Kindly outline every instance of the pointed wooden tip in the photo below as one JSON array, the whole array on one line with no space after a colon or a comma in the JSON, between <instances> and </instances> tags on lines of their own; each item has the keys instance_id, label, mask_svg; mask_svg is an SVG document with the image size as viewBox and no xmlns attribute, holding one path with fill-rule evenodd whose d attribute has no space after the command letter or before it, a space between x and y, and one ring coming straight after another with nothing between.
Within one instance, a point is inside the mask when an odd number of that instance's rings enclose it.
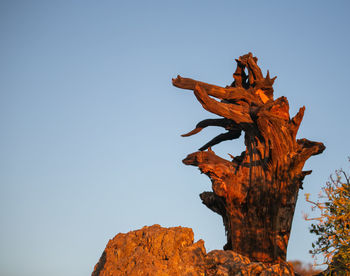
<instances>
[{"instance_id":1,"label":"pointed wooden tip","mask_svg":"<svg viewBox=\"0 0 350 276\"><path fill-rule=\"evenodd\" d=\"M178 74L176 78L172 78L172 84L175 86L177 86L175 85L181 81L181 76L179 75Z\"/></svg>"},{"instance_id":2,"label":"pointed wooden tip","mask_svg":"<svg viewBox=\"0 0 350 276\"><path fill-rule=\"evenodd\" d=\"M270 79L269 69L268 71L267 69L267 72L266 79Z\"/></svg>"},{"instance_id":3,"label":"pointed wooden tip","mask_svg":"<svg viewBox=\"0 0 350 276\"><path fill-rule=\"evenodd\" d=\"M186 137L191 136L201 131L203 128L199 127L198 127L193 130L185 134L180 135L183 137Z\"/></svg>"},{"instance_id":4,"label":"pointed wooden tip","mask_svg":"<svg viewBox=\"0 0 350 276\"><path fill-rule=\"evenodd\" d=\"M272 86L274 82L277 77L278 76L276 76L272 78L270 78L270 74L268 69L267 72L265 79L265 80L271 84Z\"/></svg>"},{"instance_id":5,"label":"pointed wooden tip","mask_svg":"<svg viewBox=\"0 0 350 276\"><path fill-rule=\"evenodd\" d=\"M232 159L233 160L234 160L234 156L229 153L228 154Z\"/></svg>"}]
</instances>

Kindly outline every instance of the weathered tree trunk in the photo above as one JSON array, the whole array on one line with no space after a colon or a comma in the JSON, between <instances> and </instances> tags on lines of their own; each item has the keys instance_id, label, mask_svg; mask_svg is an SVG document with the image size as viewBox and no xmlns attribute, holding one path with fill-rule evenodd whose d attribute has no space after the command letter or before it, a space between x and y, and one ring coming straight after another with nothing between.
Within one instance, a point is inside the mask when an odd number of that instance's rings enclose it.
<instances>
[{"instance_id":1,"label":"weathered tree trunk","mask_svg":"<svg viewBox=\"0 0 350 276\"><path fill-rule=\"evenodd\" d=\"M241 57L237 60L237 69L233 76L235 80L231 85L225 88L178 76L173 82L174 86L185 89L193 90L198 100L206 110L224 118L221 119L208 119L198 123L195 129L184 136L190 136L209 126L216 126L223 127L228 131L216 137L205 145L197 152L190 154L182 161L187 165L196 166L211 179L213 192L205 192L200 195L203 202L208 208L222 216L227 235L227 243L223 249L231 249L256 261L268 263L276 263L285 261L287 248L298 192L303 180L312 171L302 171L305 161L312 155L320 154L325 148L323 144L303 139L296 140L296 135L304 113L304 106L291 120L289 116L289 107L287 99L283 97L274 100L272 86L275 78L270 79L269 72L265 78L257 64L257 59L250 53ZM239 137L242 130L245 134L245 141L246 149L240 156L234 157L229 161L218 156L211 150L211 146L226 140L231 140Z\"/></svg>"}]
</instances>

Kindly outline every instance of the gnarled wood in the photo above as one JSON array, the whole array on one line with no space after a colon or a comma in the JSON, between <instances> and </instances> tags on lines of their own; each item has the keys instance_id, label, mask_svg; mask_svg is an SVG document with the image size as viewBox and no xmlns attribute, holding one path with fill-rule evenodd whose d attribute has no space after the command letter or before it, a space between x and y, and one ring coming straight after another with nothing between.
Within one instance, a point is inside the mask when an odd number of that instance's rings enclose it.
<instances>
[{"instance_id":1,"label":"gnarled wood","mask_svg":"<svg viewBox=\"0 0 350 276\"><path fill-rule=\"evenodd\" d=\"M219 135L202 147L198 151L187 156L183 161L187 165L196 166L211 179L213 192L205 192L201 194L202 201L208 208L222 216L227 235L227 243L224 248L231 249L256 261L268 263L276 263L285 261L287 248L298 191L302 186L302 180L312 171L301 171L309 156L320 154L325 148L322 143L302 139L296 140L296 135L303 117L305 107L301 107L299 111L291 120L289 114L289 105L287 100L284 96L274 100L273 95L273 84L276 77L271 79L269 73L264 77L257 63L257 58L250 53L237 59L237 68L233 76L235 81L226 88L178 76L173 81L173 85L180 88L192 90L200 103L207 111L219 115L223 119L210 119L204 120L197 124L196 129L182 136L190 136L199 132L204 128L210 126L217 126L225 128L227 132ZM239 156L233 158L229 161L218 156L212 151L211 147L223 141L237 139L240 135L244 130L246 150Z\"/></svg>"}]
</instances>

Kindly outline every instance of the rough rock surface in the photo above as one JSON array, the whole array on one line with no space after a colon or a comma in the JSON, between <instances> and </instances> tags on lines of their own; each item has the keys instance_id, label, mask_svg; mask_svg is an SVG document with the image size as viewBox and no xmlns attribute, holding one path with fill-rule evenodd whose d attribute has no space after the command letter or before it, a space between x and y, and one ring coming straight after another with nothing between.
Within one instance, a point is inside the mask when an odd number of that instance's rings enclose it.
<instances>
[{"instance_id":1,"label":"rough rock surface","mask_svg":"<svg viewBox=\"0 0 350 276\"><path fill-rule=\"evenodd\" d=\"M286 263L277 264L269 267L262 263L252 262L246 257L229 250L225 251L221 250L213 250L207 254L204 245L204 241L200 240L194 243L194 237L192 229L183 227L163 228L158 225L146 226L139 230L133 231L126 234L119 234L109 241L99 261L95 266L92 276L131 275L135 275L164 276L168 275L181 276L192 276L203 275L207 276L218 275L222 276L239 275L258 275L262 276L273 275L294 275L292 268Z\"/></svg>"},{"instance_id":2,"label":"rough rock surface","mask_svg":"<svg viewBox=\"0 0 350 276\"><path fill-rule=\"evenodd\" d=\"M92 274L93 276L122 275L153 275L157 276L174 275L204 275L204 262L206 253L203 240L193 243L194 237L192 229L180 227L168 228L163 228L158 225L154 225L149 227L145 227L139 230L133 231L126 234L119 234L109 241L103 253Z\"/></svg>"}]
</instances>

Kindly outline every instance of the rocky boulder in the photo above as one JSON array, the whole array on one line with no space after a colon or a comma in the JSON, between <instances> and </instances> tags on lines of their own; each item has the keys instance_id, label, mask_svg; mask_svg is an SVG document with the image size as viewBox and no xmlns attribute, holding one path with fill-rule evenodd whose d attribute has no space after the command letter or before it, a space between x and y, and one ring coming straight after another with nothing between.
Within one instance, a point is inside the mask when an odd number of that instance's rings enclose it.
<instances>
[{"instance_id":1,"label":"rocky boulder","mask_svg":"<svg viewBox=\"0 0 350 276\"><path fill-rule=\"evenodd\" d=\"M272 266L268 266L262 263L252 262L246 257L229 250L225 251L221 250L213 250L207 254L204 245L204 241L200 240L194 243L194 237L192 229L183 227L162 228L159 224L147 227L146 226L139 230L133 231L126 234L119 234L109 241L99 261L95 266L92 276L131 275L164 276L168 275L172 276L205 276L220 275L224 276L235 275L258 275L262 276L273 275L294 275L292 268L286 263L277 264Z\"/></svg>"}]
</instances>

